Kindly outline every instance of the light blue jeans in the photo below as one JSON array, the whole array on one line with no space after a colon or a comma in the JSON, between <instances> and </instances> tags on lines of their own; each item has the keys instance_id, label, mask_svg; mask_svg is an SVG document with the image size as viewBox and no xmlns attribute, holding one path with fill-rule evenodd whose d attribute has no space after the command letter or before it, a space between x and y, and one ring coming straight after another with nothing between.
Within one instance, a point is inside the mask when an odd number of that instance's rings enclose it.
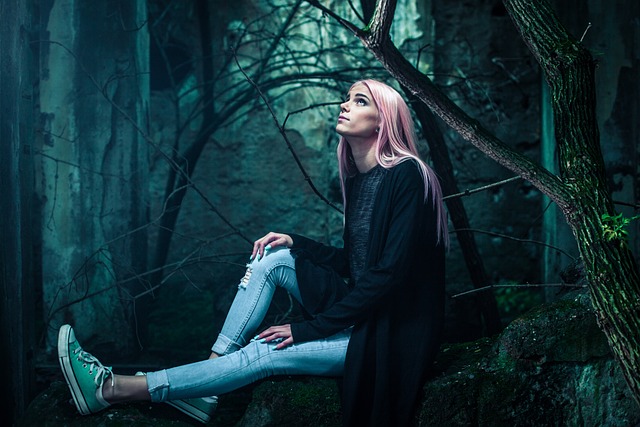
<instances>
[{"instance_id":1,"label":"light blue jeans","mask_svg":"<svg viewBox=\"0 0 640 427\"><path fill-rule=\"evenodd\" d=\"M288 248L278 248L269 252L260 260L255 259L247 267L245 275L238 286L238 291L229 311L222 329L212 348L220 357L147 374L147 385L153 402L218 395L229 392L272 375L297 375L342 376L345 357L351 332L350 328L325 339L294 344L284 349L275 350L275 343L262 343L251 340L266 314L277 286L284 287L297 301L301 300L295 272L295 263Z\"/></svg>"}]
</instances>

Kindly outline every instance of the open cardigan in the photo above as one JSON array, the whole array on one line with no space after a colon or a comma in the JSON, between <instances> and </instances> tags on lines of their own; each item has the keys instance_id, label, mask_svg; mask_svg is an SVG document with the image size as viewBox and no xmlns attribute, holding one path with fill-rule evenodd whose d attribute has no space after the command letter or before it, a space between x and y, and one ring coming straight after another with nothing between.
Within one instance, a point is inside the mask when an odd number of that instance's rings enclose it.
<instances>
[{"instance_id":1,"label":"open cardigan","mask_svg":"<svg viewBox=\"0 0 640 427\"><path fill-rule=\"evenodd\" d=\"M344 424L348 426L411 426L423 385L439 346L444 314L444 246L437 238L436 213L429 196L425 202L423 181L416 163L410 160L403 162L387 171L376 194L371 221L368 252L364 272L356 284L351 278L347 284L343 278L349 278L348 232L343 234L344 248L327 246L302 236L292 234L293 241L292 252L296 260L296 273L307 320L291 325L294 343L324 338L352 326L353 330L347 352L342 383L342 404ZM351 197L351 180L346 181L347 204Z\"/></svg>"}]
</instances>

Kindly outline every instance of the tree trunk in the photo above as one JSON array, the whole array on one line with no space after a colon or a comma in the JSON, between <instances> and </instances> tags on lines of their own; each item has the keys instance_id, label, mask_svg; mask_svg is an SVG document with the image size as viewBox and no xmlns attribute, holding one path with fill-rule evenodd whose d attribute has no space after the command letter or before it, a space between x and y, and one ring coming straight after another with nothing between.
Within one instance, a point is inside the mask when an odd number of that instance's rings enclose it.
<instances>
[{"instance_id":1,"label":"tree trunk","mask_svg":"<svg viewBox=\"0 0 640 427\"><path fill-rule=\"evenodd\" d=\"M128 280L146 270L147 247L146 226L148 222L148 147L143 134L147 129L149 89L149 49L146 4L143 0L83 2L72 0L55 0L41 5L40 112L42 130L40 196L42 201L43 277L43 294L46 319L49 323L48 350L55 346L56 329L64 322L83 323L80 333L87 337L97 337L100 342L113 342L112 349L130 352L139 350L135 338L135 302L132 297L146 287L143 280Z\"/></svg>"},{"instance_id":2,"label":"tree trunk","mask_svg":"<svg viewBox=\"0 0 640 427\"><path fill-rule=\"evenodd\" d=\"M615 214L605 174L596 118L595 79L595 62L590 53L564 29L547 3L542 1L534 7L525 0L504 0L505 4L521 35L540 64L550 87L555 127L555 135L559 153L559 170L569 194L562 210L575 236L590 286L591 298L597 313L599 323L606 335L636 400L640 405L640 278L637 267L624 233L612 234L617 225L613 219Z\"/></svg>"},{"instance_id":3,"label":"tree trunk","mask_svg":"<svg viewBox=\"0 0 640 427\"><path fill-rule=\"evenodd\" d=\"M6 425L14 425L23 413L31 399L35 384L33 372L35 345L34 335L35 305L32 226L33 164L33 124L35 63L30 34L34 27L32 1L7 0L0 3L0 111L0 186L2 193L0 200L0 210L2 217L0 224L0 307L0 371L2 378L1 394L4 400L4 407L8 409L2 417Z\"/></svg>"},{"instance_id":4,"label":"tree trunk","mask_svg":"<svg viewBox=\"0 0 640 427\"><path fill-rule=\"evenodd\" d=\"M453 171L453 167L445 140L433 114L423 102L412 102L414 111L426 134L434 169L440 178L444 194L460 194ZM453 198L446 201L448 212L455 230L459 230L456 235L472 283L476 289L491 285L491 280L485 269L483 261L478 250L474 235L471 231L466 231L471 228L465 208L460 198ZM477 305L481 313L485 335L490 336L500 332L502 328L500 316L496 300L492 293L482 292L476 295L473 303ZM409 93L410 101L416 98Z\"/></svg>"},{"instance_id":5,"label":"tree trunk","mask_svg":"<svg viewBox=\"0 0 640 427\"><path fill-rule=\"evenodd\" d=\"M150 282L154 285L159 284L162 280L172 238L176 223L194 171L201 154L210 138L220 121L216 114L213 93L214 76L213 69L213 50L211 36L211 27L209 7L207 0L198 0L195 7L198 18L201 52L200 71L199 76L203 84L201 105L203 104L201 124L194 142L182 154L177 146L172 159L174 166L169 170L164 197L165 210L162 215L154 254L151 265L153 272L150 277Z\"/></svg>"},{"instance_id":6,"label":"tree trunk","mask_svg":"<svg viewBox=\"0 0 640 427\"><path fill-rule=\"evenodd\" d=\"M460 193L455 177L447 145L434 115L425 104L420 102L407 88L402 87L424 131L429 148L435 172L440 177L443 193L448 195ZM448 212L455 230L462 230L456 233L456 237L465 262L470 279L475 288L482 288L491 284L491 280L485 269L484 264L477 247L474 234L469 230L470 226L467 214L461 199L453 198L446 201ZM480 330L473 330L474 335L479 333L489 336L498 333L502 328L500 316L496 300L492 293L483 292L476 295L472 302L480 312ZM376 0L361 0L361 4L365 21L369 22L375 13ZM476 310L474 306L474 319L476 315Z\"/></svg>"}]
</instances>

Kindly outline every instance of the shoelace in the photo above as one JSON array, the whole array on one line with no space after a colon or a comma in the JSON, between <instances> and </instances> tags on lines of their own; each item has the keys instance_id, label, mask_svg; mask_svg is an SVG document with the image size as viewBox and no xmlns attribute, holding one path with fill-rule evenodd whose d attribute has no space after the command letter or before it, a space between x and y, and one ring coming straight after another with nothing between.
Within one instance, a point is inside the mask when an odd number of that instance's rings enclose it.
<instances>
[{"instance_id":1,"label":"shoelace","mask_svg":"<svg viewBox=\"0 0 640 427\"><path fill-rule=\"evenodd\" d=\"M114 386L114 376L111 367L107 367L103 366L99 360L89 353L82 350L80 347L73 351L77 356L78 360L83 362L85 367L89 364L89 374L91 375L95 368L96 374L94 381L99 388L110 375L111 377L111 385Z\"/></svg>"}]
</instances>

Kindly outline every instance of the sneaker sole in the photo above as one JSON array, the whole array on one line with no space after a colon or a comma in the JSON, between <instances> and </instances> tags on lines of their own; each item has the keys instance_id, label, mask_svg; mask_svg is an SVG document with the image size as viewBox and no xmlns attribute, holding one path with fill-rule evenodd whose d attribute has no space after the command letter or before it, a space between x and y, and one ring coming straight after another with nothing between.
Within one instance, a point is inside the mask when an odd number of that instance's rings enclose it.
<instances>
[{"instance_id":1,"label":"sneaker sole","mask_svg":"<svg viewBox=\"0 0 640 427\"><path fill-rule=\"evenodd\" d=\"M179 410L185 414L203 423L207 423L210 419L210 415L196 407L183 400L177 400L175 401L166 401L167 404Z\"/></svg>"},{"instance_id":2,"label":"sneaker sole","mask_svg":"<svg viewBox=\"0 0 640 427\"><path fill-rule=\"evenodd\" d=\"M58 337L58 355L61 368L77 409L82 415L86 415L91 414L84 396L73 371L69 357L69 337L71 333L71 327L68 325L63 325L60 329Z\"/></svg>"},{"instance_id":3,"label":"sneaker sole","mask_svg":"<svg viewBox=\"0 0 640 427\"><path fill-rule=\"evenodd\" d=\"M210 414L189 403L185 400L176 400L172 401L166 401L165 403L177 409L192 418L203 423L206 423L210 420L211 416ZM144 372L136 372L135 376L144 376L147 374Z\"/></svg>"}]
</instances>

